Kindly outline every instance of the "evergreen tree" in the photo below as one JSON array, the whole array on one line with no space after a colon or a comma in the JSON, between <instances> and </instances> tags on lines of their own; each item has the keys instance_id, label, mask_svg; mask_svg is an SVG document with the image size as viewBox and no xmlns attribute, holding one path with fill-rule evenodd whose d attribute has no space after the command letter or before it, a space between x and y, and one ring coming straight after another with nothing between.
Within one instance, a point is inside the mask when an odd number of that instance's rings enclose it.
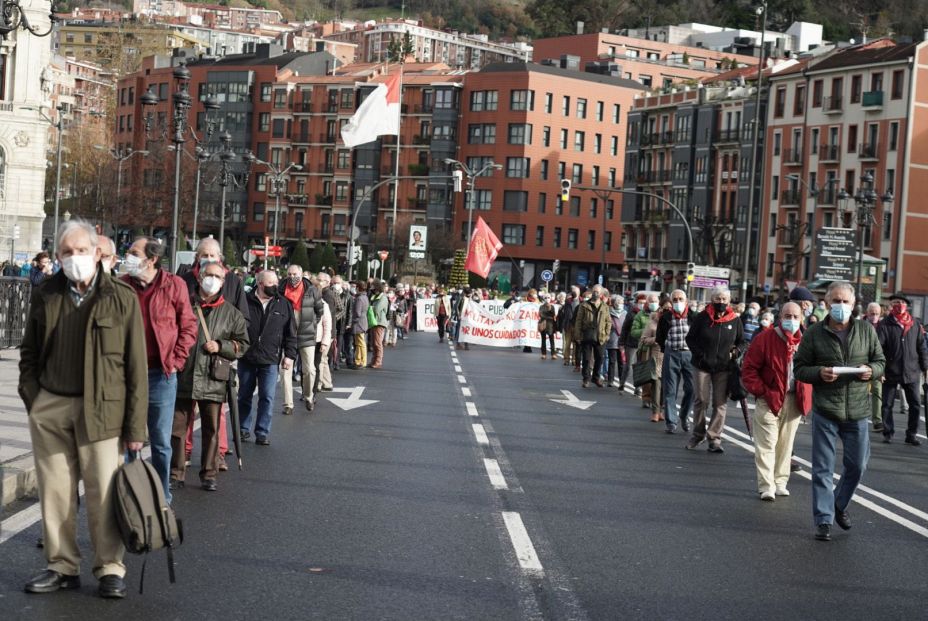
<instances>
[{"instance_id":1,"label":"evergreen tree","mask_svg":"<svg viewBox=\"0 0 928 621\"><path fill-rule=\"evenodd\" d=\"M468 273L465 269L466 251L462 248L455 251L454 260L448 282L449 286L462 288L468 286L469 282Z\"/></svg>"},{"instance_id":2,"label":"evergreen tree","mask_svg":"<svg viewBox=\"0 0 928 621\"><path fill-rule=\"evenodd\" d=\"M330 268L334 271L337 271L338 267L338 262L334 247L332 246L331 242L327 242L323 248L321 258L321 269L325 270Z\"/></svg>"},{"instance_id":3,"label":"evergreen tree","mask_svg":"<svg viewBox=\"0 0 928 621\"><path fill-rule=\"evenodd\" d=\"M235 267L240 265L240 258L236 247L233 241L230 237L225 237L224 242L223 249L222 249L224 264L229 267Z\"/></svg>"},{"instance_id":4,"label":"evergreen tree","mask_svg":"<svg viewBox=\"0 0 928 621\"><path fill-rule=\"evenodd\" d=\"M311 273L315 274L320 271L322 264L323 246L319 244L316 244L309 256L308 265L308 269Z\"/></svg>"},{"instance_id":5,"label":"evergreen tree","mask_svg":"<svg viewBox=\"0 0 928 621\"><path fill-rule=\"evenodd\" d=\"M309 259L305 243L302 240L296 243L290 257L290 264L300 265L305 270L309 269L310 265Z\"/></svg>"}]
</instances>

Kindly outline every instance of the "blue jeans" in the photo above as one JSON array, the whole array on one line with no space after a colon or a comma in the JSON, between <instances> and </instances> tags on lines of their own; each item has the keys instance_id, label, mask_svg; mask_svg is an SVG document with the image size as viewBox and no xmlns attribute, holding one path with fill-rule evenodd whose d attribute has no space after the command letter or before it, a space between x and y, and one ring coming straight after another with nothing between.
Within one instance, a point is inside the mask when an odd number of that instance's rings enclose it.
<instances>
[{"instance_id":1,"label":"blue jeans","mask_svg":"<svg viewBox=\"0 0 928 621\"><path fill-rule=\"evenodd\" d=\"M172 496L169 486L169 482L172 454L171 437L174 415L177 386L177 374L173 373L166 377L161 369L150 369L148 375L149 394L148 415L147 422L151 452L151 462L161 479L167 503L172 503Z\"/></svg>"},{"instance_id":2,"label":"blue jeans","mask_svg":"<svg viewBox=\"0 0 928 621\"><path fill-rule=\"evenodd\" d=\"M256 387L258 391L258 401L256 421L254 423L254 433L256 437L266 438L270 434L272 411L275 397L278 372L278 365L256 365L240 360L238 364L238 375L240 384L238 398L241 430L250 431L255 416L252 409L253 397Z\"/></svg>"},{"instance_id":3,"label":"blue jeans","mask_svg":"<svg viewBox=\"0 0 928 621\"><path fill-rule=\"evenodd\" d=\"M695 394L694 389L694 373L691 362L691 351L676 351L667 348L664 353L662 372L662 385L666 425L669 430L680 424L677 407L677 393L680 379L682 376L683 390L683 398L681 406L682 416L687 417L692 409Z\"/></svg>"},{"instance_id":4,"label":"blue jeans","mask_svg":"<svg viewBox=\"0 0 928 621\"><path fill-rule=\"evenodd\" d=\"M835 422L813 411L812 422L812 475L813 509L815 525L833 523L835 507L842 511L846 510L866 468L870 452L870 444L868 430L868 418L855 421ZM836 444L839 436L843 446L843 472L836 490L834 484L834 474L836 455Z\"/></svg>"}]
</instances>

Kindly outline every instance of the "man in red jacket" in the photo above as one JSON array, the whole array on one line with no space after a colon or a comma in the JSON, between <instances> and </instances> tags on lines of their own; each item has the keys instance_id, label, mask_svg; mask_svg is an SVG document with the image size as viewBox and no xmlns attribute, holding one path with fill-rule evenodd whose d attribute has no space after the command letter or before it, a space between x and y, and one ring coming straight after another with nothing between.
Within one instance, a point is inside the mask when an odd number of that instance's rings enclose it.
<instances>
[{"instance_id":1,"label":"man in red jacket","mask_svg":"<svg viewBox=\"0 0 928 621\"><path fill-rule=\"evenodd\" d=\"M162 269L160 263L166 247L157 239L139 236L128 250L124 264L127 274L121 278L134 289L139 300L144 328L148 363L149 402L148 407L148 429L151 447L152 464L161 478L167 502L172 502L169 478L172 455L171 438L177 388L177 374L184 368L190 350L197 340L197 323L191 308L187 286L183 279Z\"/></svg>"},{"instance_id":2,"label":"man in red jacket","mask_svg":"<svg viewBox=\"0 0 928 621\"><path fill-rule=\"evenodd\" d=\"M781 310L779 326L756 333L744 358L742 369L742 380L745 388L757 398L753 421L758 492L763 501L774 501L776 496L789 496L787 485L790 474L790 459L795 436L800 419L811 411L812 387L796 380L793 374L793 357L801 340L803 317L803 310L796 302L787 302Z\"/></svg>"}]
</instances>

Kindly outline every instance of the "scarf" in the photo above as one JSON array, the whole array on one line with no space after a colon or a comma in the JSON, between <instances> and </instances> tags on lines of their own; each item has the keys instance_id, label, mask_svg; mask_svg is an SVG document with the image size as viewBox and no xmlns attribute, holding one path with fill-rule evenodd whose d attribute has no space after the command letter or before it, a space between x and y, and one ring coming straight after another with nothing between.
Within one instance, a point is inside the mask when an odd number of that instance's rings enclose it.
<instances>
[{"instance_id":1,"label":"scarf","mask_svg":"<svg viewBox=\"0 0 928 621\"><path fill-rule=\"evenodd\" d=\"M891 313L891 314L903 329L903 334L905 336L915 322L907 310L898 313L894 308Z\"/></svg>"},{"instance_id":2,"label":"scarf","mask_svg":"<svg viewBox=\"0 0 928 621\"><path fill-rule=\"evenodd\" d=\"M782 337L786 344L787 348L787 360L791 361L799 346L802 336L802 328L793 334L791 334L785 331L779 326L777 326L776 331Z\"/></svg>"},{"instance_id":3,"label":"scarf","mask_svg":"<svg viewBox=\"0 0 928 621\"><path fill-rule=\"evenodd\" d=\"M728 306L724 314L720 316L716 317L715 312L716 312L714 306L710 305L706 307L706 311L710 319L710 327L717 324L730 322L738 317L731 306Z\"/></svg>"},{"instance_id":4,"label":"scarf","mask_svg":"<svg viewBox=\"0 0 928 621\"><path fill-rule=\"evenodd\" d=\"M200 307L205 309L209 309L214 308L221 306L225 302L224 297L220 294L214 301L210 302L206 302L200 301Z\"/></svg>"},{"instance_id":5,"label":"scarf","mask_svg":"<svg viewBox=\"0 0 928 621\"><path fill-rule=\"evenodd\" d=\"M683 312L678 314L676 311L671 308L671 312L673 313L673 318L678 319L683 319L687 317L688 316L689 308L688 306L685 306Z\"/></svg>"}]
</instances>

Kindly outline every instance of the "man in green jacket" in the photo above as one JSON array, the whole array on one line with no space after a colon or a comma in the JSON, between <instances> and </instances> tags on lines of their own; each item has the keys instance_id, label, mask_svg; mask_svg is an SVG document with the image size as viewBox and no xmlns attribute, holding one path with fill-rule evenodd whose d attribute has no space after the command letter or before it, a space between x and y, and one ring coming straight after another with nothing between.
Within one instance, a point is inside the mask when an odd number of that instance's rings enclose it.
<instances>
[{"instance_id":1,"label":"man in green jacket","mask_svg":"<svg viewBox=\"0 0 928 621\"><path fill-rule=\"evenodd\" d=\"M578 336L584 350L582 358L582 384L583 388L588 388L591 378L598 387L603 387L603 382L599 375L603 360L603 347L607 340L612 327L609 310L602 298L603 294L602 287L598 284L593 286L590 298L579 305L577 312L575 331Z\"/></svg>"},{"instance_id":2,"label":"man in green jacket","mask_svg":"<svg viewBox=\"0 0 928 621\"><path fill-rule=\"evenodd\" d=\"M84 481L86 510L94 548L94 575L99 581L98 594L106 598L126 597L124 548L113 510L113 480L120 463L120 439L129 451L140 451L147 435L148 375L145 337L138 298L130 286L113 278L101 265L100 241L92 224L73 218L59 228L56 247L62 270L39 285L33 296L21 351L19 393L27 409L40 498L47 569L32 578L24 587L29 594L80 588L80 552L76 538L79 479Z\"/></svg>"},{"instance_id":3,"label":"man in green jacket","mask_svg":"<svg viewBox=\"0 0 928 621\"><path fill-rule=\"evenodd\" d=\"M813 508L815 524L815 538L821 541L830 541L833 521L846 531L851 526L847 508L866 468L869 452L868 420L870 416L870 406L867 398L870 381L884 374L885 358L875 330L868 322L851 320L851 314L856 301L853 287L848 282L833 282L827 291L826 301L829 306L829 317L812 325L805 333L793 361L795 379L813 385L812 429L813 437L812 460ZM842 440L844 468L837 490L833 482L837 440Z\"/></svg>"}]
</instances>

